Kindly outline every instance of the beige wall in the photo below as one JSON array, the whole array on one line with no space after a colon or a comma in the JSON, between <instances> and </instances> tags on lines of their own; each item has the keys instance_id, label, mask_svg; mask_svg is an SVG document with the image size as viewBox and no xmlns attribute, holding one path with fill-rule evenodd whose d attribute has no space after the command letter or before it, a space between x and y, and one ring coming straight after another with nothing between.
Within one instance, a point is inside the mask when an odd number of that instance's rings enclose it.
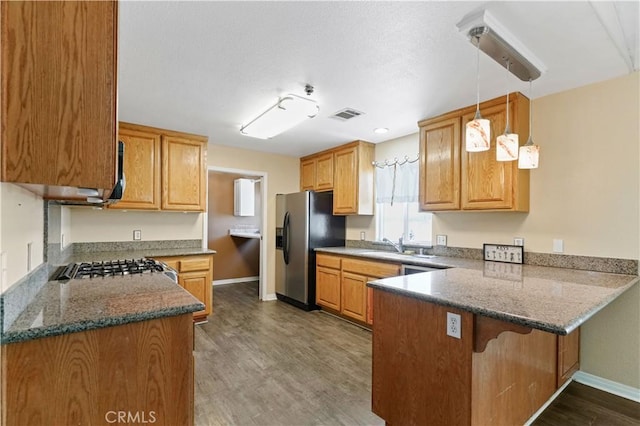
<instances>
[{"instance_id":1,"label":"beige wall","mask_svg":"<svg viewBox=\"0 0 640 426\"><path fill-rule=\"evenodd\" d=\"M280 193L290 193L299 191L299 159L291 157L229 147L215 144L215 140L210 139L208 154L208 164L212 166L249 171L265 172L267 176L267 219L262 231L266 239L267 251L267 294L275 295L275 240L274 231L276 226L275 209L275 194ZM256 143L267 143L269 142L256 140Z\"/></svg>"},{"instance_id":2,"label":"beige wall","mask_svg":"<svg viewBox=\"0 0 640 426\"><path fill-rule=\"evenodd\" d=\"M31 243L31 270L43 263L43 224L44 220L43 213L43 200L38 196L16 185L8 183L0 183L1 214L0 225L0 245L3 259L1 284L0 292L4 292L29 272L27 267L28 249L28 244Z\"/></svg>"},{"instance_id":3,"label":"beige wall","mask_svg":"<svg viewBox=\"0 0 640 426\"><path fill-rule=\"evenodd\" d=\"M133 230L141 230L142 241L197 239L202 239L203 213L198 213L127 211L106 209L96 210L86 207L74 207L69 209L70 213L68 218L70 236L65 236L65 242L100 242L133 241Z\"/></svg>"}]
</instances>

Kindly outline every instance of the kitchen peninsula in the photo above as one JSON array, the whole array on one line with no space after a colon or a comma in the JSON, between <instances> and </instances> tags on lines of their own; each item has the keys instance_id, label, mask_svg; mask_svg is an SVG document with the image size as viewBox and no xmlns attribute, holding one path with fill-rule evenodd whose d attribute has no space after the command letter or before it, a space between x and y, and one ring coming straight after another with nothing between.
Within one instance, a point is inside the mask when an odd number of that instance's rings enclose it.
<instances>
[{"instance_id":1,"label":"kitchen peninsula","mask_svg":"<svg viewBox=\"0 0 640 426\"><path fill-rule=\"evenodd\" d=\"M524 265L507 265L510 274L500 274L495 262L435 258L428 260L435 266L452 268L373 281L367 285L373 289L373 363L372 409L389 424L420 425L458 424L462 425L523 424L566 382L577 366L562 359L566 354L562 346L577 335L579 326L638 282L637 276ZM577 364L577 351L573 356Z\"/></svg>"}]
</instances>

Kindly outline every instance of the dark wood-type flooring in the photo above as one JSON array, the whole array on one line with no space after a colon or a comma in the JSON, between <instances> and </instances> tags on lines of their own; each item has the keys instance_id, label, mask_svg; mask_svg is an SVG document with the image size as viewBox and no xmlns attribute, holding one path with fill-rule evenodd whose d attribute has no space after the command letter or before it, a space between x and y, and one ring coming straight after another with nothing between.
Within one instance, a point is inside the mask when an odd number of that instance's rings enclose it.
<instances>
[{"instance_id":1,"label":"dark wood-type flooring","mask_svg":"<svg viewBox=\"0 0 640 426\"><path fill-rule=\"evenodd\" d=\"M266 426L323 425L383 425L384 421L371 412L371 333L347 322L317 311L308 313L282 302L258 302L258 282L216 286L214 290L214 313L206 324L195 326L195 424L199 426L211 425ZM577 383L571 383L565 390L535 422L535 426L640 425L640 405Z\"/></svg>"}]
</instances>

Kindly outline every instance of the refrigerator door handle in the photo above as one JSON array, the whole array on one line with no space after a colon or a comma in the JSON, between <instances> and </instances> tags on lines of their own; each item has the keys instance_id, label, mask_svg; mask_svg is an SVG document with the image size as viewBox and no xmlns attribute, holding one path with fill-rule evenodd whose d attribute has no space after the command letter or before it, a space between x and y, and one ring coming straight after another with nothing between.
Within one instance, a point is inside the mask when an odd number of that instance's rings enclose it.
<instances>
[{"instance_id":1,"label":"refrigerator door handle","mask_svg":"<svg viewBox=\"0 0 640 426\"><path fill-rule=\"evenodd\" d=\"M289 248L290 244L289 240L290 226L290 213L287 211L285 214L283 225L283 249L284 261L287 266L289 263Z\"/></svg>"}]
</instances>

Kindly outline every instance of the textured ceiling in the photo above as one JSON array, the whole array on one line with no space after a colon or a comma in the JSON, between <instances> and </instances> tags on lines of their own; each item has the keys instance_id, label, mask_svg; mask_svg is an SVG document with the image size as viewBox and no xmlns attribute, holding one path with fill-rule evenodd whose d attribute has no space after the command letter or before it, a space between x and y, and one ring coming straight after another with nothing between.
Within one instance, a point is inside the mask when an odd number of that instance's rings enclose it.
<instances>
[{"instance_id":1,"label":"textured ceiling","mask_svg":"<svg viewBox=\"0 0 640 426\"><path fill-rule=\"evenodd\" d=\"M119 120L208 135L211 143L298 156L358 139L379 142L417 132L417 120L475 103L475 48L455 26L466 15L485 8L544 64L546 71L533 85L534 98L629 73L638 64L638 2L617 2L610 8L618 19L627 52L612 41L615 37L590 2L363 2L359 1L299 2L120 2L119 40ZM306 82L316 86L314 96L321 108L318 116L268 141L241 136L239 129L285 93L303 94ZM485 54L481 54L481 100L486 100L515 90L528 94L528 84L509 74ZM345 123L328 117L346 106L366 113ZM377 126L391 129L385 136L372 133Z\"/></svg>"}]
</instances>

